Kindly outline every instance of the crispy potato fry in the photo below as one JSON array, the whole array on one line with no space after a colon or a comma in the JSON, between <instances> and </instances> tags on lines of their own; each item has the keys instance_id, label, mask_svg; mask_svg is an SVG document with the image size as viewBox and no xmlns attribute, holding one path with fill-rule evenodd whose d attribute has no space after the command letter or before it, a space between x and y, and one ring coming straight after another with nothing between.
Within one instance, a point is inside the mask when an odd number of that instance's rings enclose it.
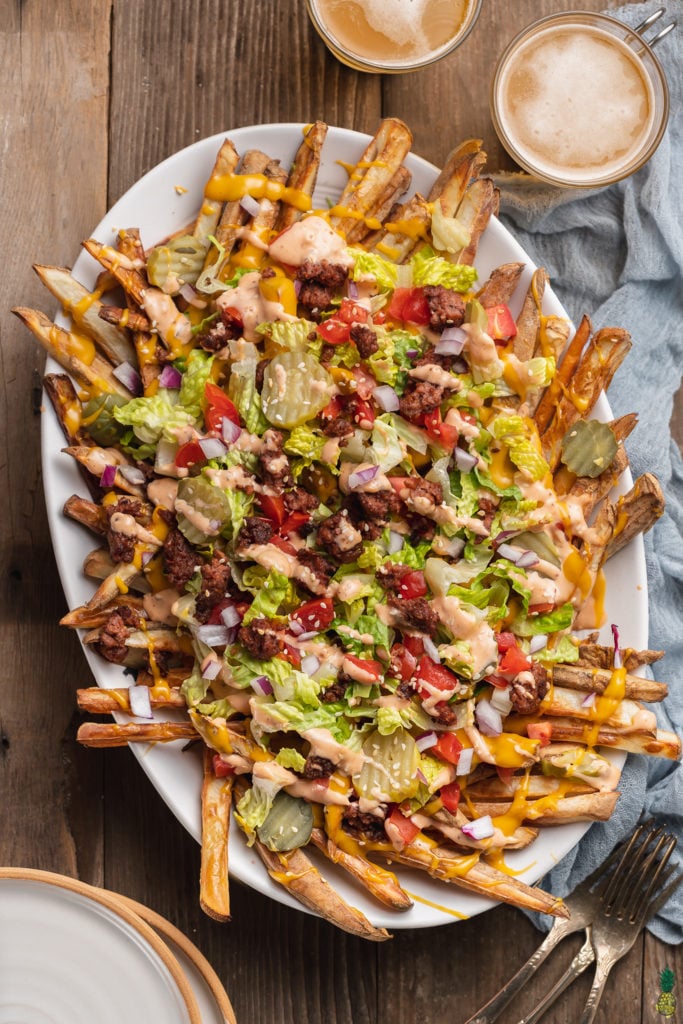
<instances>
[{"instance_id":1,"label":"crispy potato fry","mask_svg":"<svg viewBox=\"0 0 683 1024\"><path fill-rule=\"evenodd\" d=\"M100 302L100 294L97 290L90 292L74 278L68 268L35 264L33 268L44 285L60 302L66 315L70 315L76 328L92 339L105 358L115 365L124 362L135 363L135 351L125 331L116 329L111 320L105 321L101 314L109 308Z\"/></svg>"},{"instance_id":2,"label":"crispy potato fry","mask_svg":"<svg viewBox=\"0 0 683 1024\"><path fill-rule=\"evenodd\" d=\"M74 493L65 503L63 507L64 514L85 526L95 533L101 536L105 535L107 530L107 524L103 514L101 505L84 499Z\"/></svg>"},{"instance_id":3,"label":"crispy potato fry","mask_svg":"<svg viewBox=\"0 0 683 1024\"><path fill-rule=\"evenodd\" d=\"M545 801L539 801L543 810L539 812L531 803L529 807L529 816L523 821L540 826L586 821L606 821L611 817L619 796L618 792L592 792L587 794L563 795L560 800L552 796ZM473 799L472 806L478 816L506 814L512 803L506 804L498 801L490 802Z\"/></svg>"},{"instance_id":4,"label":"crispy potato fry","mask_svg":"<svg viewBox=\"0 0 683 1024\"><path fill-rule=\"evenodd\" d=\"M203 779L201 799L202 811L201 865L200 872L200 906L205 913L214 919L223 922L230 920L229 876L228 871L229 854L228 847L233 780L229 775L219 779L213 772L213 753L205 747L203 759Z\"/></svg>"},{"instance_id":5,"label":"crispy potato fry","mask_svg":"<svg viewBox=\"0 0 683 1024\"><path fill-rule=\"evenodd\" d=\"M463 228L469 235L469 242L455 257L455 262L469 265L473 264L480 238L487 226L491 216L496 212L498 200L496 190L491 180L487 178L477 178L467 188L457 212L457 219Z\"/></svg>"},{"instance_id":6,"label":"crispy potato fry","mask_svg":"<svg viewBox=\"0 0 683 1024\"><path fill-rule=\"evenodd\" d=\"M83 621L94 611L98 611L110 605L115 597L125 592L129 583L139 572L136 566L131 563L123 563L115 568L113 572L105 578L89 601L84 605L71 611L60 620L60 624L71 627L80 627Z\"/></svg>"},{"instance_id":7,"label":"crispy potato fry","mask_svg":"<svg viewBox=\"0 0 683 1024\"><path fill-rule=\"evenodd\" d=\"M579 658L572 668L613 669L614 648L587 641L579 644ZM638 651L627 648L622 654L622 663L629 673L634 672L641 666L650 665L661 659L664 655L664 651L648 650ZM647 696L640 692L630 692L626 691L626 695L643 700L659 700L658 696ZM668 689L663 683L657 683L656 687L661 687L664 695ZM639 684L644 682L638 677ZM593 679L592 672L589 680Z\"/></svg>"},{"instance_id":8,"label":"crispy potato fry","mask_svg":"<svg viewBox=\"0 0 683 1024\"><path fill-rule=\"evenodd\" d=\"M111 325L115 325L119 327L124 327L136 332L145 332L149 333L151 330L151 325L148 319L144 315L129 308L124 308L108 305L103 305L100 309L98 314L101 320Z\"/></svg>"},{"instance_id":9,"label":"crispy potato fry","mask_svg":"<svg viewBox=\"0 0 683 1024\"><path fill-rule=\"evenodd\" d=\"M357 219L354 225L347 231L346 236L348 244L361 244L366 245L368 237L378 232L381 234L381 228L375 228L372 222L376 221L382 224L387 224L388 214L398 206L398 201L410 186L412 175L405 167L400 167L387 184L383 192L378 198L376 203L371 212L364 217Z\"/></svg>"},{"instance_id":10,"label":"crispy potato fry","mask_svg":"<svg viewBox=\"0 0 683 1024\"><path fill-rule=\"evenodd\" d=\"M128 688L114 688L104 689L97 687L90 687L77 690L77 702L80 710L93 714L106 714L118 711L131 712L128 692ZM185 698L177 687L172 687L161 697L154 692L150 692L150 703L152 708L166 708L170 707L186 710ZM138 685L144 685L138 676Z\"/></svg>"},{"instance_id":11,"label":"crispy potato fry","mask_svg":"<svg viewBox=\"0 0 683 1024\"><path fill-rule=\"evenodd\" d=\"M664 512L665 503L662 491L658 481L652 474L647 473L639 477L630 491L618 499L616 505L616 521L612 537L608 543L606 557L610 559L636 536L648 532Z\"/></svg>"},{"instance_id":12,"label":"crispy potato fry","mask_svg":"<svg viewBox=\"0 0 683 1024\"><path fill-rule=\"evenodd\" d=\"M130 742L150 743L197 740L197 734L190 722L153 722L149 723L127 723L122 725L105 723L85 723L78 728L77 741L86 747L105 748L125 746Z\"/></svg>"},{"instance_id":13,"label":"crispy potato fry","mask_svg":"<svg viewBox=\"0 0 683 1024\"><path fill-rule=\"evenodd\" d=\"M416 194L405 204L393 211L383 230L378 231L371 240L366 239L365 244L374 251L398 263L405 263L421 240L427 241L430 222L429 206L420 195Z\"/></svg>"},{"instance_id":14,"label":"crispy potato fry","mask_svg":"<svg viewBox=\"0 0 683 1024\"><path fill-rule=\"evenodd\" d=\"M548 281L548 276L544 268L538 268L534 272L516 323L517 333L513 341L513 351L517 358L523 361L527 361L534 355L541 327L541 309L543 297Z\"/></svg>"},{"instance_id":15,"label":"crispy potato fry","mask_svg":"<svg viewBox=\"0 0 683 1024\"><path fill-rule=\"evenodd\" d=\"M99 480L107 467L115 467L115 478L112 486L133 496L143 499L146 495L146 488L137 482L137 475L143 476L136 468L133 463L124 453L112 448L103 448L94 446L69 446L62 451L71 456L85 469Z\"/></svg>"},{"instance_id":16,"label":"crispy potato fry","mask_svg":"<svg viewBox=\"0 0 683 1024\"><path fill-rule=\"evenodd\" d=\"M593 668L588 668L578 664L558 664L551 666L549 670L553 684L557 684L584 693L602 694L613 679L613 672L611 668L604 668L599 665ZM624 695L627 699L655 702L663 700L669 694L666 684L633 675L627 674L624 680ZM615 654L613 648L602 648L603 654L600 659L606 661ZM647 655L654 655L652 662L661 657L661 652L641 652ZM638 660L634 667L651 662ZM632 669L627 657L624 662L628 670ZM585 651L585 647L581 646L580 651Z\"/></svg>"},{"instance_id":17,"label":"crispy potato fry","mask_svg":"<svg viewBox=\"0 0 683 1024\"><path fill-rule=\"evenodd\" d=\"M327 133L328 127L324 122L316 121L305 130L303 140L297 151L287 182L289 188L313 197L318 174L322 149ZM282 201L275 228L276 233L281 231L295 223L301 216L301 211L295 206Z\"/></svg>"},{"instance_id":18,"label":"crispy potato fry","mask_svg":"<svg viewBox=\"0 0 683 1024\"><path fill-rule=\"evenodd\" d=\"M592 328L590 319L585 314L565 352L554 378L542 398L534 414L534 419L540 434L546 430L552 419L556 406L569 384L577 367L584 348L590 336Z\"/></svg>"},{"instance_id":19,"label":"crispy potato fry","mask_svg":"<svg viewBox=\"0 0 683 1024\"><path fill-rule=\"evenodd\" d=\"M311 842L330 861L337 864L354 877L379 901L395 910L409 910L413 905L413 901L400 886L394 874L361 856L355 856L338 847L322 828L313 828Z\"/></svg>"},{"instance_id":20,"label":"crispy potato fry","mask_svg":"<svg viewBox=\"0 0 683 1024\"><path fill-rule=\"evenodd\" d=\"M220 202L204 196L200 210L194 225L192 233L195 238L201 241L208 241L209 237L215 233L221 216L222 206ZM211 177L218 177L229 174L234 173L239 163L239 156L231 140L226 138L219 149L213 168Z\"/></svg>"},{"instance_id":21,"label":"crispy potato fry","mask_svg":"<svg viewBox=\"0 0 683 1024\"><path fill-rule=\"evenodd\" d=\"M508 303L516 288L524 268L524 264L520 262L514 262L499 266L493 270L489 278L476 295L482 306L490 307L504 303Z\"/></svg>"},{"instance_id":22,"label":"crispy potato fry","mask_svg":"<svg viewBox=\"0 0 683 1024\"><path fill-rule=\"evenodd\" d=\"M427 197L429 203L438 202L445 217L454 217L461 204L467 188L471 181L477 179L486 162L486 154L482 149L482 141L478 139L468 139L453 149L447 158L443 168L433 185Z\"/></svg>"}]
</instances>

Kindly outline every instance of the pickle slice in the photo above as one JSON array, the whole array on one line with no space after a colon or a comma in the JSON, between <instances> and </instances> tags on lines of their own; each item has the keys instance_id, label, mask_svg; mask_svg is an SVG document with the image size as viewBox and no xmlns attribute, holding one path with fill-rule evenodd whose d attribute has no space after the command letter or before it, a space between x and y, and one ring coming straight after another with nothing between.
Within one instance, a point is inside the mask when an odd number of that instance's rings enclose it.
<instances>
[{"instance_id":1,"label":"pickle slice","mask_svg":"<svg viewBox=\"0 0 683 1024\"><path fill-rule=\"evenodd\" d=\"M116 407L128 403L123 396L109 393L98 395L90 399L84 406L82 416L82 425L86 430L95 443L103 447L108 447L116 445L126 428L114 418L113 412Z\"/></svg>"},{"instance_id":2,"label":"pickle slice","mask_svg":"<svg viewBox=\"0 0 683 1024\"><path fill-rule=\"evenodd\" d=\"M303 799L293 797L281 790L275 797L271 808L264 822L256 829L259 840L270 850L280 852L289 851L306 845L310 839L313 826L313 812L309 803Z\"/></svg>"},{"instance_id":3,"label":"pickle slice","mask_svg":"<svg viewBox=\"0 0 683 1024\"><path fill-rule=\"evenodd\" d=\"M179 482L176 502L187 502L187 510L182 504L179 510L176 504L178 527L180 531L191 544L202 544L217 536L230 517L230 503L226 494L203 477L198 476L185 478Z\"/></svg>"},{"instance_id":4,"label":"pickle slice","mask_svg":"<svg viewBox=\"0 0 683 1024\"><path fill-rule=\"evenodd\" d=\"M362 748L365 759L360 773L353 777L354 786L359 796L375 801L383 802L400 802L415 795L418 789L419 781L416 774L419 762L419 753L413 737L403 727L388 735L382 735L376 730L365 741Z\"/></svg>"},{"instance_id":5,"label":"pickle slice","mask_svg":"<svg viewBox=\"0 0 683 1024\"><path fill-rule=\"evenodd\" d=\"M184 235L170 240L165 244L153 248L147 258L147 275L151 284L160 288L169 294L176 294L185 283L195 284L203 267L207 248L207 244L189 235Z\"/></svg>"},{"instance_id":6,"label":"pickle slice","mask_svg":"<svg viewBox=\"0 0 683 1024\"><path fill-rule=\"evenodd\" d=\"M568 469L577 476L595 478L610 466L616 454L618 446L613 430L606 424L596 420L577 422L568 430L561 442L561 460Z\"/></svg>"},{"instance_id":7,"label":"pickle slice","mask_svg":"<svg viewBox=\"0 0 683 1024\"><path fill-rule=\"evenodd\" d=\"M311 353L298 351L285 351L275 356L266 367L261 395L263 412L270 423L277 427L292 428L314 418L329 402L334 384L332 378Z\"/></svg>"}]
</instances>

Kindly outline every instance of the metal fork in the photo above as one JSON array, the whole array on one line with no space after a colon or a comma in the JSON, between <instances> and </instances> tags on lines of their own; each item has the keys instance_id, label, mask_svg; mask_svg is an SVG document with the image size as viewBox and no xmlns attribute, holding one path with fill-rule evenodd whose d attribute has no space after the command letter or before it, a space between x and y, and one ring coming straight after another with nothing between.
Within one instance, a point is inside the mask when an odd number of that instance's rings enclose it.
<instances>
[{"instance_id":1,"label":"metal fork","mask_svg":"<svg viewBox=\"0 0 683 1024\"><path fill-rule=\"evenodd\" d=\"M588 924L586 940L565 973L539 1003L519 1024L536 1024L564 990L597 958L596 975L580 1024L591 1024L607 978L613 965L630 950L645 923L662 907L683 879L682 872L669 881L675 869L666 865L676 845L676 838L647 822L637 828L630 840L619 848L619 861L613 873L604 877L593 892L594 908L592 922Z\"/></svg>"},{"instance_id":2,"label":"metal fork","mask_svg":"<svg viewBox=\"0 0 683 1024\"><path fill-rule=\"evenodd\" d=\"M493 1024L515 995L521 990L554 948L567 936L588 927L600 907L595 891L600 886L606 895L612 881L628 869L631 859L637 857L639 840L651 826L651 822L647 822L637 828L630 839L616 847L612 854L564 900L571 915L569 919L556 919L545 939L529 959L495 996L467 1020L464 1024ZM594 959L592 946L588 937L565 975L533 1012L533 1016L520 1024L533 1024L558 996ZM611 871L616 863L620 870ZM610 900L615 895L610 890Z\"/></svg>"}]
</instances>

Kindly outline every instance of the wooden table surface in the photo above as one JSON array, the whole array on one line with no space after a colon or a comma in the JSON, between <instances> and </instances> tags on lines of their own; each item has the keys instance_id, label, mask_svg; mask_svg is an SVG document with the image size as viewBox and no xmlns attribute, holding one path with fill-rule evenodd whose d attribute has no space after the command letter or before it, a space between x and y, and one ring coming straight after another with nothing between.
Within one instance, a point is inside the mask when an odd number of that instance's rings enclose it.
<instances>
[{"instance_id":1,"label":"wooden table surface","mask_svg":"<svg viewBox=\"0 0 683 1024\"><path fill-rule=\"evenodd\" d=\"M455 142L471 134L484 138L491 169L512 166L494 136L488 112L488 85L496 56L509 38L535 17L576 6L573 0L484 0L480 21L462 49L432 69L409 76L367 76L346 69L327 53L308 21L303 0L2 0L0 7L0 110L2 114L0 264L2 393L0 467L2 565L0 619L0 863L58 871L130 895L168 917L198 944L226 984L241 1024L408 1024L458 1024L493 993L538 944L539 935L519 911L501 907L477 919L425 931L397 931L393 941L377 946L351 938L322 922L234 885L232 924L219 925L202 915L198 905L199 849L159 798L128 750L80 750L73 739L79 722L73 691L91 680L76 637L56 624L66 608L50 544L42 493L37 381L44 359L26 331L7 312L14 303L53 310L30 268L33 261L70 265L93 226L128 187L164 157L206 135L251 123L324 119L329 123L372 132L383 114L399 115L414 129L415 151L439 165ZM667 964L683 982L683 954L646 936L617 967L596 1020L605 1024L618 1013L630 1024L657 1020L658 972ZM503 1021L517 1021L561 971L580 943L577 937L548 964ZM558 1024L577 1021L590 981L582 978L545 1019ZM599 10L605 0L582 0L581 7Z\"/></svg>"}]
</instances>

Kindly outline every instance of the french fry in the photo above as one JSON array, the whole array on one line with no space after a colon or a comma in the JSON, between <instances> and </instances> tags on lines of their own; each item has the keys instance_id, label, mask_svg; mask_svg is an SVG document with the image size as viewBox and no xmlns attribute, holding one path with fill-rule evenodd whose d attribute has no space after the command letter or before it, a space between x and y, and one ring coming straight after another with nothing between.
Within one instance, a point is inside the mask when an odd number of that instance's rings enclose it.
<instances>
[{"instance_id":1,"label":"french fry","mask_svg":"<svg viewBox=\"0 0 683 1024\"><path fill-rule=\"evenodd\" d=\"M445 217L454 217L462 201L469 183L476 179L486 162L486 155L482 148L482 141L478 139L468 139L453 149L447 158L443 168L430 190L427 198L429 203L438 202Z\"/></svg>"},{"instance_id":2,"label":"french fry","mask_svg":"<svg viewBox=\"0 0 683 1024\"><path fill-rule=\"evenodd\" d=\"M97 687L90 687L77 690L77 701L79 709L90 714L107 714L118 711L124 711L131 714L128 688L114 688L104 689ZM150 693L150 703L152 708L174 708L186 710L186 702L178 687L171 687L162 697L153 692ZM145 685L140 682L140 676L138 676L138 685Z\"/></svg>"},{"instance_id":3,"label":"french fry","mask_svg":"<svg viewBox=\"0 0 683 1024\"><path fill-rule=\"evenodd\" d=\"M663 494L658 481L652 474L647 473L640 476L630 491L618 499L616 505L617 518L612 536L607 546L606 557L610 558L617 553L637 535L649 531L663 514L665 505Z\"/></svg>"},{"instance_id":4,"label":"french fry","mask_svg":"<svg viewBox=\"0 0 683 1024\"><path fill-rule=\"evenodd\" d=\"M381 227L377 228L374 222L381 225L386 223L388 214L397 207L398 201L409 187L412 177L409 171L403 166L398 169L376 201L375 205L347 231L346 236L348 244L367 244L367 238L373 232L381 231Z\"/></svg>"},{"instance_id":5,"label":"french fry","mask_svg":"<svg viewBox=\"0 0 683 1024\"><path fill-rule=\"evenodd\" d=\"M70 315L76 328L92 339L105 358L114 365L124 362L135 363L135 352L125 331L116 329L111 321L105 322L101 314L109 308L100 301L98 290L90 292L73 277L71 271L67 268L35 264L33 268L44 285L60 302L66 315Z\"/></svg>"},{"instance_id":6,"label":"french fry","mask_svg":"<svg viewBox=\"0 0 683 1024\"><path fill-rule=\"evenodd\" d=\"M41 312L23 307L16 307L11 311L25 324L47 352L51 356L80 384L86 387L91 386L101 392L118 394L130 399L130 394L114 375L112 365L94 350L94 343L87 338L72 331L68 331L55 324Z\"/></svg>"},{"instance_id":7,"label":"french fry","mask_svg":"<svg viewBox=\"0 0 683 1024\"><path fill-rule=\"evenodd\" d=\"M534 420L541 435L546 430L552 419L556 406L570 382L577 367L584 348L590 336L592 329L590 319L584 315L566 351L553 380L547 389L534 413Z\"/></svg>"},{"instance_id":8,"label":"french fry","mask_svg":"<svg viewBox=\"0 0 683 1024\"><path fill-rule=\"evenodd\" d=\"M74 493L65 503L63 507L64 514L85 526L93 532L101 536L106 534L107 524L100 505L94 502L87 501Z\"/></svg>"},{"instance_id":9,"label":"french fry","mask_svg":"<svg viewBox=\"0 0 683 1024\"><path fill-rule=\"evenodd\" d=\"M476 295L482 306L490 307L504 303L508 303L516 288L524 268L524 264L520 262L512 262L493 269L489 278Z\"/></svg>"},{"instance_id":10,"label":"french fry","mask_svg":"<svg viewBox=\"0 0 683 1024\"><path fill-rule=\"evenodd\" d=\"M315 189L323 145L329 127L323 122L317 121L305 130L303 140L297 151L287 183L289 188L307 195L312 196ZM275 228L276 233L282 231L297 221L301 216L301 211L295 206L284 201L282 202Z\"/></svg>"},{"instance_id":11,"label":"french fry","mask_svg":"<svg viewBox=\"0 0 683 1024\"><path fill-rule=\"evenodd\" d=\"M487 178L478 178L471 183L466 190L461 203L457 211L457 218L460 224L469 235L469 241L455 257L455 262L468 265L473 264L480 239L489 222L491 215L496 212L498 199L496 191L491 180Z\"/></svg>"},{"instance_id":12,"label":"french fry","mask_svg":"<svg viewBox=\"0 0 683 1024\"><path fill-rule=\"evenodd\" d=\"M204 196L201 207L193 228L192 234L200 241L208 241L209 237L214 234L218 225L222 209L222 203ZM226 138L219 149L213 168L211 177L219 177L233 173L237 168L239 161L239 156L231 140Z\"/></svg>"},{"instance_id":13,"label":"french fry","mask_svg":"<svg viewBox=\"0 0 683 1024\"><path fill-rule=\"evenodd\" d=\"M398 263L405 263L421 240L427 241L430 221L429 206L420 195L415 195L405 204L392 212L384 230L380 230L372 240L366 240L366 244L374 251Z\"/></svg>"},{"instance_id":14,"label":"french fry","mask_svg":"<svg viewBox=\"0 0 683 1024\"><path fill-rule=\"evenodd\" d=\"M88 602L84 605L71 611L60 620L60 624L71 627L80 627L84 618L94 611L98 611L110 605L117 596L124 592L128 585L135 577L139 571L133 563L122 563L108 576L102 582Z\"/></svg>"},{"instance_id":15,"label":"french fry","mask_svg":"<svg viewBox=\"0 0 683 1024\"><path fill-rule=\"evenodd\" d=\"M572 795L564 794L561 799L550 798L545 801L538 801L545 810L537 811L532 801L529 805L528 817L522 818L525 822L539 826L555 825L586 821L607 821L613 814L619 794L615 792L595 792ZM472 806L477 816L490 815L494 816L504 814L508 811L511 805L503 802L489 802L473 799Z\"/></svg>"},{"instance_id":16,"label":"french fry","mask_svg":"<svg viewBox=\"0 0 683 1024\"><path fill-rule=\"evenodd\" d=\"M85 469L99 480L107 467L115 467L115 477L112 486L133 496L143 499L146 495L146 487L142 484L136 482L138 472L144 481L141 471L137 470L132 461L119 450L111 448L104 448L95 446L68 446L62 451L71 456Z\"/></svg>"},{"instance_id":17,"label":"french fry","mask_svg":"<svg viewBox=\"0 0 683 1024\"><path fill-rule=\"evenodd\" d=\"M513 353L522 361L527 361L534 355L541 327L541 309L543 297L548 280L548 276L544 268L538 268L534 272L516 323L517 331L513 341Z\"/></svg>"},{"instance_id":18,"label":"french fry","mask_svg":"<svg viewBox=\"0 0 683 1024\"><path fill-rule=\"evenodd\" d=\"M223 922L230 920L229 878L228 873L229 851L228 847L233 779L229 776L218 778L213 772L213 753L205 748L203 758L203 778L201 800L202 833L200 879L200 904L203 911L213 919Z\"/></svg>"},{"instance_id":19,"label":"french fry","mask_svg":"<svg viewBox=\"0 0 683 1024\"><path fill-rule=\"evenodd\" d=\"M614 648L587 640L579 645L579 659L571 666L561 666L565 668L570 667L576 669L582 668L599 669L612 669L614 662ZM654 664L664 656L664 651L648 650L637 651L627 648L622 654L622 663L629 673L635 672L641 666ZM631 692L627 691L626 695L643 700L658 700L659 697L645 695L641 692ZM655 686L661 688L654 692L661 692L665 697L668 690L665 684L659 683ZM644 681L637 676L639 684ZM555 666L554 671L556 674L559 666ZM594 678L592 672L589 682Z\"/></svg>"},{"instance_id":20,"label":"french fry","mask_svg":"<svg viewBox=\"0 0 683 1024\"><path fill-rule=\"evenodd\" d=\"M332 863L337 864L354 877L379 901L395 910L404 911L413 907L413 902L406 892L401 888L394 874L362 856L356 856L343 850L333 842L322 828L313 828L311 842Z\"/></svg>"},{"instance_id":21,"label":"french fry","mask_svg":"<svg viewBox=\"0 0 683 1024\"><path fill-rule=\"evenodd\" d=\"M151 325L148 319L144 315L129 308L124 308L108 305L103 305L100 309L98 314L101 320L111 325L128 328L133 331L150 333L151 329Z\"/></svg>"},{"instance_id":22,"label":"french fry","mask_svg":"<svg viewBox=\"0 0 683 1024\"><path fill-rule=\"evenodd\" d=\"M587 668L577 662L576 664L558 664L551 666L549 670L553 684L567 687L582 693L591 693L602 694L613 679L613 671L608 668L603 668L598 665L594 668ZM669 687L665 684L627 673L624 680L624 696L629 699L650 702L659 702L667 696ZM604 653L599 659L603 662L614 655L612 648L601 648ZM652 655L652 661L661 656L661 652L643 652L647 655ZM653 662L637 660L635 667ZM628 657L624 662L626 667L630 668ZM579 651L585 651L586 647L581 646Z\"/></svg>"},{"instance_id":23,"label":"french fry","mask_svg":"<svg viewBox=\"0 0 683 1024\"><path fill-rule=\"evenodd\" d=\"M116 724L87 722L80 726L77 733L77 739L83 746L95 748L108 748L126 746L129 742L152 743L196 740L198 738L193 726L187 722L161 722Z\"/></svg>"}]
</instances>

